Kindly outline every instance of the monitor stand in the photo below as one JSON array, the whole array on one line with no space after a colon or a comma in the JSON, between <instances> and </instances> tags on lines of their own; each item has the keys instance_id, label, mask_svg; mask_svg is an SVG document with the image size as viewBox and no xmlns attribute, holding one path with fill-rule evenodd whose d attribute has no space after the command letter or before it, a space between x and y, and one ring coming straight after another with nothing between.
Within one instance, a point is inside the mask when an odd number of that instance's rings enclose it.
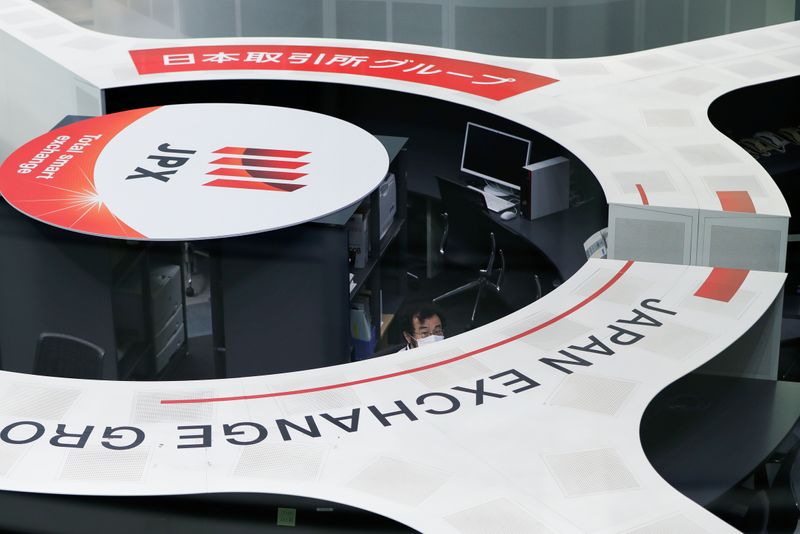
<instances>
[{"instance_id":1,"label":"monitor stand","mask_svg":"<svg viewBox=\"0 0 800 534\"><path fill-rule=\"evenodd\" d=\"M483 188L484 193L492 195L496 197L504 197L515 196L516 194L513 189L489 182L487 182Z\"/></svg>"}]
</instances>

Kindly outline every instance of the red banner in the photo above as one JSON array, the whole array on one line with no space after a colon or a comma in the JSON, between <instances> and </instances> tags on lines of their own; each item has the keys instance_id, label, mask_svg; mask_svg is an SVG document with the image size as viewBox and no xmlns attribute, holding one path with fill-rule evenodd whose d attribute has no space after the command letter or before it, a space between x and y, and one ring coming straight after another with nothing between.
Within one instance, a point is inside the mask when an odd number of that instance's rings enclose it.
<instances>
[{"instance_id":1,"label":"red banner","mask_svg":"<svg viewBox=\"0 0 800 534\"><path fill-rule=\"evenodd\" d=\"M185 47L133 50L129 52L140 75L176 72L222 70L261 70L318 72L359 75L392 79L441 87L496 100L501 100L556 82L556 79L517 70L481 63L428 55L371 49L292 45L230 45L214 46L207 45Z\"/></svg>"}]
</instances>

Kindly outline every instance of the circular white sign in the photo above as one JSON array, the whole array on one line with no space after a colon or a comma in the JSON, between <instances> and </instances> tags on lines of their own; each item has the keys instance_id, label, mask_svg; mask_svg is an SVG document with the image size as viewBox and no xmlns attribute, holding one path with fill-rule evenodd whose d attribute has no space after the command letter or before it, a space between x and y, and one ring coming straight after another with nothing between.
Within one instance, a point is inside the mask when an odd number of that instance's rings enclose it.
<instances>
[{"instance_id":1,"label":"circular white sign","mask_svg":"<svg viewBox=\"0 0 800 534\"><path fill-rule=\"evenodd\" d=\"M389 162L385 147L371 134L347 122L321 114L294 109L244 104L185 104L133 110L85 120L52 131L22 146L0 166L0 193L17 209L46 223L84 233L124 239L187 240L228 237L271 230L317 219L357 202L377 187L387 172Z\"/></svg>"}]
</instances>

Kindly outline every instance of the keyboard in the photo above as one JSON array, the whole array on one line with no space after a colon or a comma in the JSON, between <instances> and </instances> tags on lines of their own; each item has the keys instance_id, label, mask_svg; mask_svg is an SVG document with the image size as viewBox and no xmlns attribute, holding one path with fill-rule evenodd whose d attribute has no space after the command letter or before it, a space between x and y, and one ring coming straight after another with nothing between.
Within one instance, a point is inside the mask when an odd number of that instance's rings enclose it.
<instances>
[{"instance_id":1,"label":"keyboard","mask_svg":"<svg viewBox=\"0 0 800 534\"><path fill-rule=\"evenodd\" d=\"M502 212L515 206L515 203L485 192L484 191L473 186L466 186L470 189L480 193L485 197L487 208L494 212Z\"/></svg>"}]
</instances>

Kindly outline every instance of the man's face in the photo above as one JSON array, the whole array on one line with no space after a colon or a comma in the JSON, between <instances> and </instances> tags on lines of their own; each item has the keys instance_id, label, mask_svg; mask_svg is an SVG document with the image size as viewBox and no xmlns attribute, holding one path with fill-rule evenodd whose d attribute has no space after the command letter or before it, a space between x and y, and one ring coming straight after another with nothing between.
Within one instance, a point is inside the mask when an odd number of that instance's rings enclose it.
<instances>
[{"instance_id":1,"label":"man's face","mask_svg":"<svg viewBox=\"0 0 800 534\"><path fill-rule=\"evenodd\" d=\"M434 314L434 315L421 321L418 317L414 317L412 322L414 326L414 337L418 339L432 335L443 335L442 322L438 315Z\"/></svg>"},{"instance_id":2,"label":"man's face","mask_svg":"<svg viewBox=\"0 0 800 534\"><path fill-rule=\"evenodd\" d=\"M417 317L412 318L412 322L414 329L413 335L409 336L409 334L404 332L407 342L414 347L418 346L418 340L434 335L437 336L444 336L443 331L442 322L438 315L434 314L434 315L423 320L421 320Z\"/></svg>"}]
</instances>

